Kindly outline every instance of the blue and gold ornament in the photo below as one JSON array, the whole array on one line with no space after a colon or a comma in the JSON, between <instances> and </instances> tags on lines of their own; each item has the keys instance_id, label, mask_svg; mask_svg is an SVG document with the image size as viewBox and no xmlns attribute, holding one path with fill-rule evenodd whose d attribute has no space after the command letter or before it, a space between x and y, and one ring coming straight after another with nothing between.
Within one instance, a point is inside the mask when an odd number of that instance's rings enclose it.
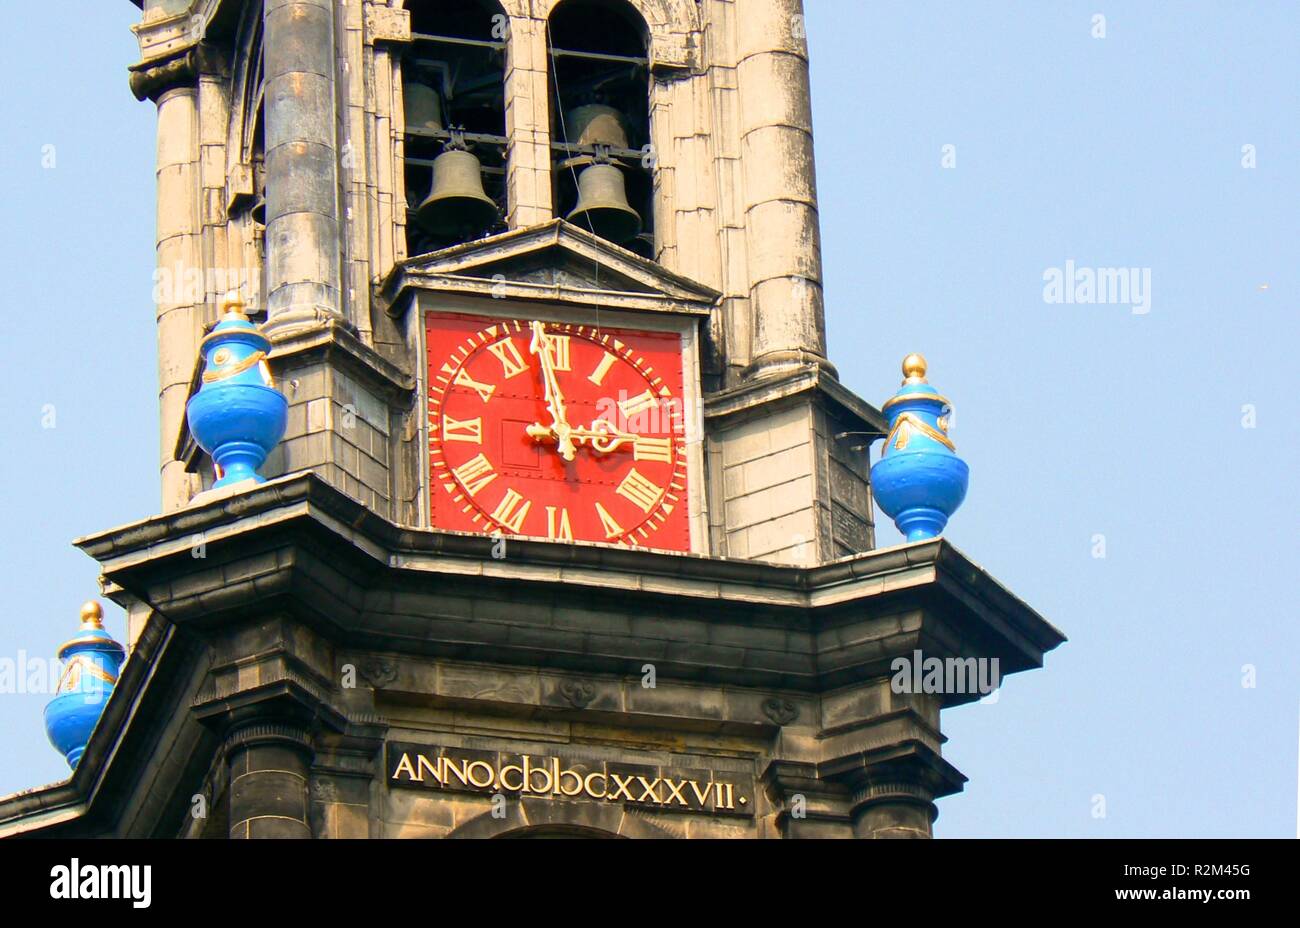
<instances>
[{"instance_id":1,"label":"blue and gold ornament","mask_svg":"<svg viewBox=\"0 0 1300 928\"><path fill-rule=\"evenodd\" d=\"M221 319L201 343L204 365L200 389L190 398L186 412L192 435L214 462L217 478L214 489L248 480L265 482L257 471L284 433L287 422L287 400L275 387L266 358L272 343L249 321L237 296L229 295L222 305Z\"/></svg>"},{"instance_id":2,"label":"blue and gold ornament","mask_svg":"<svg viewBox=\"0 0 1300 928\"><path fill-rule=\"evenodd\" d=\"M919 354L910 354L903 361L904 380L900 390L881 407L888 419L889 431L881 458L871 469L870 479L876 501L910 542L937 537L942 533L950 517L964 500L969 482L969 468L957 454L948 432L952 406L926 380L927 367L925 359Z\"/></svg>"},{"instance_id":3,"label":"blue and gold ornament","mask_svg":"<svg viewBox=\"0 0 1300 928\"><path fill-rule=\"evenodd\" d=\"M54 696L44 710L45 728L51 744L63 755L71 767L75 769L110 696L114 690L125 655L124 647L108 635L102 624L103 612L98 602L88 601L81 607L81 624L78 633L58 649L58 656L64 665Z\"/></svg>"}]
</instances>

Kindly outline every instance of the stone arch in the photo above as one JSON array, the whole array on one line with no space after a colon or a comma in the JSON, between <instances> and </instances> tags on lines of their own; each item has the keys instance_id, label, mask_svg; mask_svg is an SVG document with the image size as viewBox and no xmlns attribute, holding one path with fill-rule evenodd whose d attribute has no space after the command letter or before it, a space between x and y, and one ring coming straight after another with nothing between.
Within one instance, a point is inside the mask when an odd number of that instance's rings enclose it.
<instances>
[{"instance_id":1,"label":"stone arch","mask_svg":"<svg viewBox=\"0 0 1300 928\"><path fill-rule=\"evenodd\" d=\"M480 5L486 8L494 8L489 12L496 13L503 13L508 16L526 15L527 0L476 0ZM390 5L410 11L412 7L430 3L430 0L389 0ZM516 13L516 7L523 7L526 12Z\"/></svg>"},{"instance_id":2,"label":"stone arch","mask_svg":"<svg viewBox=\"0 0 1300 928\"><path fill-rule=\"evenodd\" d=\"M699 24L696 6L691 0L627 0L641 15L652 31L661 30L672 32L689 32L698 30ZM545 0L534 9L534 0L497 0L509 16L516 18L547 18L561 0ZM407 8L410 0L387 0L388 5L395 8Z\"/></svg>"},{"instance_id":3,"label":"stone arch","mask_svg":"<svg viewBox=\"0 0 1300 928\"><path fill-rule=\"evenodd\" d=\"M698 30L698 18L695 4L687 0L622 0L638 12L646 23L651 33L668 32L686 33ZM537 16L548 18L554 10L564 0L545 0Z\"/></svg>"},{"instance_id":4,"label":"stone arch","mask_svg":"<svg viewBox=\"0 0 1300 928\"><path fill-rule=\"evenodd\" d=\"M578 802L537 798L508 800L504 818L494 818L489 810L449 832L448 838L474 838L525 837L535 834L559 835L568 834L578 837L671 838L682 837L676 831L651 821L643 813L616 803Z\"/></svg>"},{"instance_id":5,"label":"stone arch","mask_svg":"<svg viewBox=\"0 0 1300 928\"><path fill-rule=\"evenodd\" d=\"M688 37L699 30L699 16L695 4L689 0L622 0L646 24L647 50L654 72L664 68L678 70L690 67L693 58ZM547 19L564 0L539 0L534 16Z\"/></svg>"}]
</instances>

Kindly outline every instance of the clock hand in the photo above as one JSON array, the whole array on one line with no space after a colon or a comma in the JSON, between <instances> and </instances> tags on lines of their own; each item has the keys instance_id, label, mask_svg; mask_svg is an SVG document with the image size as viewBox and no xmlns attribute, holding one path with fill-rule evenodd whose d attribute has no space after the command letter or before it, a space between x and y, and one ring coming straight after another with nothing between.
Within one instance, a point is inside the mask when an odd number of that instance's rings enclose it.
<instances>
[{"instance_id":1,"label":"clock hand","mask_svg":"<svg viewBox=\"0 0 1300 928\"><path fill-rule=\"evenodd\" d=\"M636 435L619 429L606 419L596 419L586 428L577 428L570 430L576 444L589 442L594 451L604 454L611 453L636 440Z\"/></svg>"},{"instance_id":2,"label":"clock hand","mask_svg":"<svg viewBox=\"0 0 1300 928\"><path fill-rule=\"evenodd\" d=\"M533 336L529 350L538 356L542 373L545 400L553 421L549 429L537 422L525 430L533 439L539 439L539 432L553 434L557 441L557 449L563 460L572 461L576 458L576 449L571 437L571 427L567 421L564 399L555 374L549 341L541 321L531 322Z\"/></svg>"},{"instance_id":3,"label":"clock hand","mask_svg":"<svg viewBox=\"0 0 1300 928\"><path fill-rule=\"evenodd\" d=\"M619 429L607 420L597 418L587 427L568 427L568 436L575 447L587 444L597 453L606 454L622 449L630 443L634 443L638 436ZM527 434L539 441L544 441L553 437L553 430L539 424L535 424L527 427Z\"/></svg>"}]
</instances>

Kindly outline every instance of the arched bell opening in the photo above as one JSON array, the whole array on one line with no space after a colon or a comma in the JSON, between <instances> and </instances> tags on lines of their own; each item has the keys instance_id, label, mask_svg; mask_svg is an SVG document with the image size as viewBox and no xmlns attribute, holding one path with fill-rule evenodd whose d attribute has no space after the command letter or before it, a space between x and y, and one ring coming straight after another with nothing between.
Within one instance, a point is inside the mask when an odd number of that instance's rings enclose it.
<instances>
[{"instance_id":1,"label":"arched bell opening","mask_svg":"<svg viewBox=\"0 0 1300 928\"><path fill-rule=\"evenodd\" d=\"M648 30L638 11L623 0L565 0L552 11L548 24L551 93L553 178L556 215L646 257L654 258L654 159L650 132Z\"/></svg>"},{"instance_id":2,"label":"arched bell opening","mask_svg":"<svg viewBox=\"0 0 1300 928\"><path fill-rule=\"evenodd\" d=\"M402 61L405 126L404 160L407 201L407 253L413 256L505 230L507 140L505 132L504 75L508 18L494 0L410 0L411 40Z\"/></svg>"}]
</instances>

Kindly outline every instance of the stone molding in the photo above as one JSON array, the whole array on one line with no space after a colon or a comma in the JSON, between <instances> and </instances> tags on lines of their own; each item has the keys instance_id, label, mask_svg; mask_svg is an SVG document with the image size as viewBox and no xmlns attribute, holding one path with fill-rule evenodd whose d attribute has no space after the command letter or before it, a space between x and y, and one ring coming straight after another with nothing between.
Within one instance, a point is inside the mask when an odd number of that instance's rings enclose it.
<instances>
[{"instance_id":1,"label":"stone molding","mask_svg":"<svg viewBox=\"0 0 1300 928\"><path fill-rule=\"evenodd\" d=\"M587 545L513 539L508 561L492 557L492 537L397 527L310 473L272 480L228 499L161 516L79 540L76 544L101 562L104 575L177 623L213 623L281 602L301 620L323 628L344 629L375 646L407 641L401 629L418 614L426 639L446 633L468 659L532 662L544 653L587 671L630 673L648 659L686 679L702 676L768 689L822 689L889 675L890 657L924 645L933 656L999 656L1003 675L1042 665L1043 653L1064 641L1063 635L944 540L901 545L810 568ZM611 614L608 624L594 612L587 632L555 627L547 617L555 603L595 595ZM334 597L318 603L289 595L302 582L334 587L364 579L365 600ZM659 615L664 639L629 639L617 615ZM496 623L517 620L532 627L526 640L503 640ZM749 628L735 643L703 635L708 628ZM192 537L203 533L208 557L192 558ZM399 601L383 590L394 581L413 591ZM490 622L487 610L495 602L514 604ZM697 643L685 651L666 644L684 637ZM588 651L593 633L604 637L608 647ZM978 694L948 696L945 705L972 701ZM480 619L470 617L456 597L467 597Z\"/></svg>"},{"instance_id":2,"label":"stone molding","mask_svg":"<svg viewBox=\"0 0 1300 928\"><path fill-rule=\"evenodd\" d=\"M225 747L229 750L263 744L278 744L296 747L308 752L312 751L312 740L305 725L297 723L272 720L255 720L235 726L226 736Z\"/></svg>"}]
</instances>

